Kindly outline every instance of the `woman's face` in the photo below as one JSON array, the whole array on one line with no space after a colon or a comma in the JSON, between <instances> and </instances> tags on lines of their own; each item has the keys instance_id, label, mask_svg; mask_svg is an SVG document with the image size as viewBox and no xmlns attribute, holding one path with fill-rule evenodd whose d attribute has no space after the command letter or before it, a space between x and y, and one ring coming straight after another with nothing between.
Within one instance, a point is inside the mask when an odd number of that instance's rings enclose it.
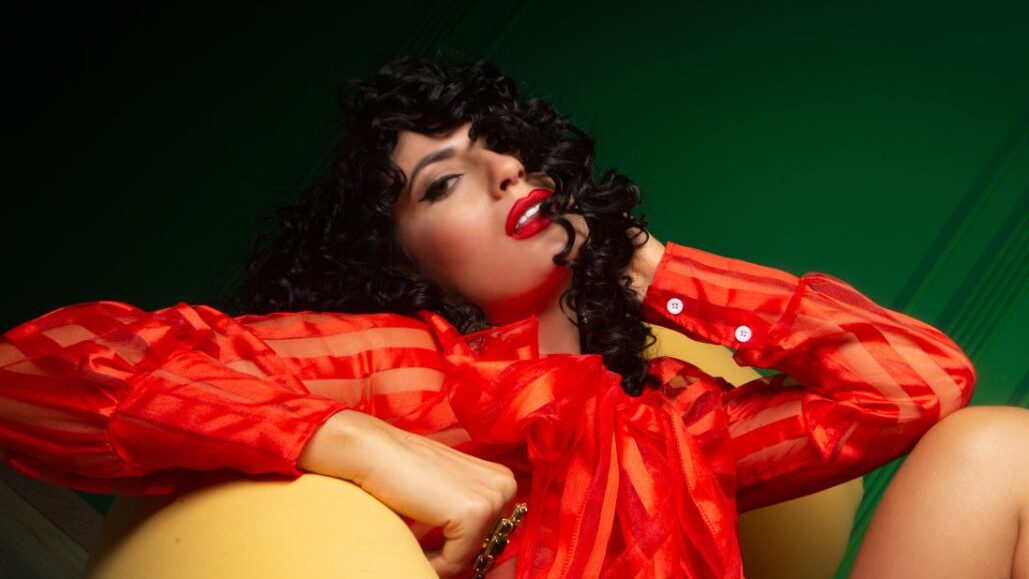
<instances>
[{"instance_id":1,"label":"woman's face","mask_svg":"<svg viewBox=\"0 0 1029 579\"><path fill-rule=\"evenodd\" d=\"M520 239L508 234L506 225L513 205L538 189L553 191L553 181L542 174L527 174L519 158L487 150L482 139L470 143L468 133L471 124L467 123L444 135L431 136L413 132L401 132L391 160L405 173L408 185L392 207L399 243L420 270L446 288L455 291L484 310L490 323L497 325L515 321L553 306L570 281L570 269L553 264L553 258L564 246L568 237L561 226L551 223L532 236ZM566 215L578 234L568 259L574 259L585 234L584 220L579 215Z\"/></svg>"}]
</instances>

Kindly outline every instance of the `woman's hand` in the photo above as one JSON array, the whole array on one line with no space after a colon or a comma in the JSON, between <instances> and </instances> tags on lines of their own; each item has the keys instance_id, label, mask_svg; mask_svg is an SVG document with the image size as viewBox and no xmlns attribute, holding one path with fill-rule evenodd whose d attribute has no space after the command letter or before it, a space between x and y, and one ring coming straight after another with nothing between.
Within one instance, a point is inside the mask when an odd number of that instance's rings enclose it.
<instances>
[{"instance_id":1,"label":"woman's hand","mask_svg":"<svg viewBox=\"0 0 1029 579\"><path fill-rule=\"evenodd\" d=\"M649 238L643 246L637 248L626 272L632 279L631 286L642 302L654 277L657 267L661 260L665 250L664 245L657 240L653 235L648 232ZM643 230L633 228L626 232L636 245L642 240Z\"/></svg>"},{"instance_id":2,"label":"woman's hand","mask_svg":"<svg viewBox=\"0 0 1029 579\"><path fill-rule=\"evenodd\" d=\"M426 554L434 570L442 577L455 577L469 570L484 538L498 518L506 514L505 508L515 494L517 487L513 474L507 467L462 453L434 440L399 429L373 416L345 409L333 416L312 438L297 461L298 466L307 470L352 481L394 511L430 525L442 527L445 541L441 551Z\"/></svg>"}]
</instances>

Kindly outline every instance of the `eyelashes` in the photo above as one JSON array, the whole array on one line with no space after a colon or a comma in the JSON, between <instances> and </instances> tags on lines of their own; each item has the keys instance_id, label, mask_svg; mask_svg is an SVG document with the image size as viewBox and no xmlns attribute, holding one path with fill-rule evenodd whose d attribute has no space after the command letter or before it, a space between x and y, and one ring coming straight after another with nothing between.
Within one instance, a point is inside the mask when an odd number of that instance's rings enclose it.
<instances>
[{"instance_id":1,"label":"eyelashes","mask_svg":"<svg viewBox=\"0 0 1029 579\"><path fill-rule=\"evenodd\" d=\"M462 176L461 174L451 174L443 176L436 180L426 189L425 193L420 201L433 201L451 192ZM447 185L448 182L452 184Z\"/></svg>"}]
</instances>

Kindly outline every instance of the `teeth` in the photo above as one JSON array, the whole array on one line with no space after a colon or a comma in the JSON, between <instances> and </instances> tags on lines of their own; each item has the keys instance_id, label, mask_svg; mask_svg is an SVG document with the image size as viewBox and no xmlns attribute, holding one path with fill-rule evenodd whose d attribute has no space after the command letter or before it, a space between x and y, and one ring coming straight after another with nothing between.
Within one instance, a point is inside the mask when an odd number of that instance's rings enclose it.
<instances>
[{"instance_id":1,"label":"teeth","mask_svg":"<svg viewBox=\"0 0 1029 579\"><path fill-rule=\"evenodd\" d=\"M517 231L528 221L538 213L543 202L542 201L530 207L517 222L515 229Z\"/></svg>"}]
</instances>

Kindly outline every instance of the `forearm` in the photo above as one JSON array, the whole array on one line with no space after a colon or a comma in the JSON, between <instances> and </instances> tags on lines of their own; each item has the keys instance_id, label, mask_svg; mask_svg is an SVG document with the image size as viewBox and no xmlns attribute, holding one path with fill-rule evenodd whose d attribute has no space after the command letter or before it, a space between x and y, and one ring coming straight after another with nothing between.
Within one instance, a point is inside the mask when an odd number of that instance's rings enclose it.
<instances>
[{"instance_id":1,"label":"forearm","mask_svg":"<svg viewBox=\"0 0 1029 579\"><path fill-rule=\"evenodd\" d=\"M343 410L331 416L316 430L297 459L297 467L309 472L350 480L358 478L361 458L357 448L359 421L370 418L354 410Z\"/></svg>"}]
</instances>

